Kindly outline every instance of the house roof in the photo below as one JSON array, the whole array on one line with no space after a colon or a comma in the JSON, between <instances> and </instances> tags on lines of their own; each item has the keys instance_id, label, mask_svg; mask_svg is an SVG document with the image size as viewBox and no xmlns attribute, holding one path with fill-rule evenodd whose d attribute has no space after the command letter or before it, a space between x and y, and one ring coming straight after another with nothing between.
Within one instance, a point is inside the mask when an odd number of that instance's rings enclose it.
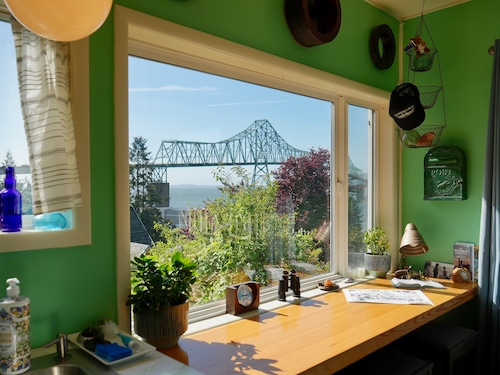
<instances>
[{"instance_id":1,"label":"house roof","mask_svg":"<svg viewBox=\"0 0 500 375\"><path fill-rule=\"evenodd\" d=\"M142 222L135 209L130 205L130 254L131 258L135 257L147 252L152 245L153 245L153 241L147 230Z\"/></svg>"}]
</instances>

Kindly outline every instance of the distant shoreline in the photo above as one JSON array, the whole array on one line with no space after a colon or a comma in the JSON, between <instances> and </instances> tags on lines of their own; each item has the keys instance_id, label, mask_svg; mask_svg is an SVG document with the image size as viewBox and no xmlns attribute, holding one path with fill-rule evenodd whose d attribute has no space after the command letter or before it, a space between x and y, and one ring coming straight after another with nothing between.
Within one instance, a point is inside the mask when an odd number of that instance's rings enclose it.
<instances>
[{"instance_id":1,"label":"distant shoreline","mask_svg":"<svg viewBox=\"0 0 500 375\"><path fill-rule=\"evenodd\" d=\"M207 185L185 184L181 184L177 185L170 185L170 203L169 208L176 209L180 209L199 208L204 207L207 201L211 201L222 196L222 193L220 189L223 185Z\"/></svg>"},{"instance_id":2,"label":"distant shoreline","mask_svg":"<svg viewBox=\"0 0 500 375\"><path fill-rule=\"evenodd\" d=\"M170 184L170 187L174 187L191 188L205 187L208 188L222 188L222 185L215 185L199 184L201 185L195 184Z\"/></svg>"}]
</instances>

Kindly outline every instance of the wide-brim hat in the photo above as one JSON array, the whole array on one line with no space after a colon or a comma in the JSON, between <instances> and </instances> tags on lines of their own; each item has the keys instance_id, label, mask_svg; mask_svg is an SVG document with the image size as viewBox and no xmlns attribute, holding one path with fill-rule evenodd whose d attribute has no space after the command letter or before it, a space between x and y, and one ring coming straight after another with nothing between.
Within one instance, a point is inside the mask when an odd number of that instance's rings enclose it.
<instances>
[{"instance_id":1,"label":"wide-brim hat","mask_svg":"<svg viewBox=\"0 0 500 375\"><path fill-rule=\"evenodd\" d=\"M422 124L425 119L425 111L422 104L421 104L419 91L417 87L411 83L405 82L400 84L392 91L390 100L389 113L396 123L400 127L404 130L411 130Z\"/></svg>"}]
</instances>

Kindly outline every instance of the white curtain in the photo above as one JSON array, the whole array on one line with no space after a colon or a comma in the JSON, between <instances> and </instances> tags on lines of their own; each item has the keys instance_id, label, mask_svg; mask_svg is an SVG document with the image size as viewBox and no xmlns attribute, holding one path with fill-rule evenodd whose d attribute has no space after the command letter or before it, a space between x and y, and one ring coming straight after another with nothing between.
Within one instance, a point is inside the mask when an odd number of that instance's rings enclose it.
<instances>
[{"instance_id":1,"label":"white curtain","mask_svg":"<svg viewBox=\"0 0 500 375\"><path fill-rule=\"evenodd\" d=\"M19 87L24 123L28 146L32 180L33 213L36 214L73 209L81 205L81 191L76 159L75 141L70 98L69 69L69 44L45 39L26 29L12 17L11 22L16 52Z\"/></svg>"},{"instance_id":2,"label":"white curtain","mask_svg":"<svg viewBox=\"0 0 500 375\"><path fill-rule=\"evenodd\" d=\"M486 146L486 154L484 178L479 246L479 287L480 317L479 321L480 331L480 355L479 359L481 374L500 374L500 40L496 40L495 45L488 126Z\"/></svg>"}]
</instances>

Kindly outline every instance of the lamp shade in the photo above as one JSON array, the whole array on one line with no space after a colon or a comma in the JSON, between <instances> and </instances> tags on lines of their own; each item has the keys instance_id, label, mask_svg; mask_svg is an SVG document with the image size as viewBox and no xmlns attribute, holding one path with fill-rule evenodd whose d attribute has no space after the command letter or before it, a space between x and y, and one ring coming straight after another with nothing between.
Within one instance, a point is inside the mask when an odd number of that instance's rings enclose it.
<instances>
[{"instance_id":1,"label":"lamp shade","mask_svg":"<svg viewBox=\"0 0 500 375\"><path fill-rule=\"evenodd\" d=\"M399 250L401 254L411 256L416 255L420 255L426 253L429 249L421 235L418 231L416 227L413 223L408 223L405 228L404 233L402 237Z\"/></svg>"},{"instance_id":2,"label":"lamp shade","mask_svg":"<svg viewBox=\"0 0 500 375\"><path fill-rule=\"evenodd\" d=\"M110 11L112 4L112 0L87 0L83 1L73 0L4 0L7 6L14 17L25 27L34 33L47 39L64 42L68 42L82 39L88 36L98 29L105 21Z\"/></svg>"}]
</instances>

